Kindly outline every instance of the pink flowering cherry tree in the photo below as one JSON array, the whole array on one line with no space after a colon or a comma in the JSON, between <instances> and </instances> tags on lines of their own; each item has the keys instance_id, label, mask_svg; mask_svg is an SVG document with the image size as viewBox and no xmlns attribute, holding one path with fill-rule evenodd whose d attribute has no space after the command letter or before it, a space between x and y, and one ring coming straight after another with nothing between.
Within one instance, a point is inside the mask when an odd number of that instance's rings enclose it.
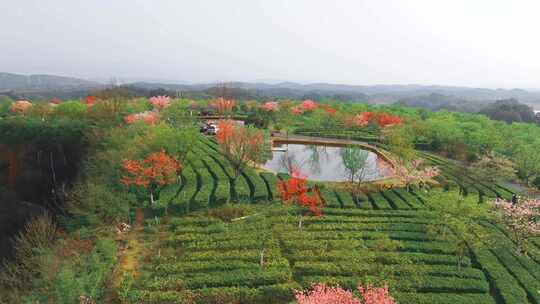
<instances>
[{"instance_id":1,"label":"pink flowering cherry tree","mask_svg":"<svg viewBox=\"0 0 540 304\"><path fill-rule=\"evenodd\" d=\"M305 291L296 291L295 294L296 301L300 304L333 304L337 303L350 304L362 304L359 299L355 298L352 292L343 289L339 287L330 287L322 283L320 283L313 286L311 290Z\"/></svg>"},{"instance_id":2,"label":"pink flowering cherry tree","mask_svg":"<svg viewBox=\"0 0 540 304\"><path fill-rule=\"evenodd\" d=\"M275 112L279 110L279 103L275 101L269 101L267 102L266 102L260 107L264 110L270 112Z\"/></svg>"},{"instance_id":3,"label":"pink flowering cherry tree","mask_svg":"<svg viewBox=\"0 0 540 304\"><path fill-rule=\"evenodd\" d=\"M353 293L338 286L334 287L330 287L323 283L313 285L312 290L304 291L295 291L295 297L298 304L397 304L394 298L390 296L387 285L381 288L378 288L368 284L366 287L358 286L358 289L361 295L360 299L355 297Z\"/></svg>"},{"instance_id":4,"label":"pink flowering cherry tree","mask_svg":"<svg viewBox=\"0 0 540 304\"><path fill-rule=\"evenodd\" d=\"M171 102L170 97L166 96L154 96L149 99L149 101L152 105L155 108L153 109L161 110L170 106L171 104Z\"/></svg>"},{"instance_id":5,"label":"pink flowering cherry tree","mask_svg":"<svg viewBox=\"0 0 540 304\"><path fill-rule=\"evenodd\" d=\"M154 125L158 123L160 119L159 113L151 111L147 111L139 113L127 115L124 119L127 124L133 124L141 121L149 125Z\"/></svg>"},{"instance_id":6,"label":"pink flowering cherry tree","mask_svg":"<svg viewBox=\"0 0 540 304\"><path fill-rule=\"evenodd\" d=\"M513 240L517 246L517 250L519 254L527 254L529 240L534 237L540 236L540 199L525 199L516 204L504 201L497 201L494 206L496 210L500 211L501 219L506 225L510 231Z\"/></svg>"},{"instance_id":7,"label":"pink flowering cherry tree","mask_svg":"<svg viewBox=\"0 0 540 304\"><path fill-rule=\"evenodd\" d=\"M292 108L291 109L292 113L295 115L300 115L304 114L305 110L300 106L296 106Z\"/></svg>"},{"instance_id":8,"label":"pink flowering cherry tree","mask_svg":"<svg viewBox=\"0 0 540 304\"><path fill-rule=\"evenodd\" d=\"M232 113L233 109L236 104L237 103L233 100L224 99L223 97L220 97L211 103L211 107L215 108L219 115L229 115Z\"/></svg>"},{"instance_id":9,"label":"pink flowering cherry tree","mask_svg":"<svg viewBox=\"0 0 540 304\"><path fill-rule=\"evenodd\" d=\"M393 177L397 179L401 184L409 190L412 185L424 186L427 182L440 174L439 168L435 166L426 167L422 167L424 161L420 159L415 159L406 164L397 162L391 167L389 169Z\"/></svg>"},{"instance_id":10,"label":"pink flowering cherry tree","mask_svg":"<svg viewBox=\"0 0 540 304\"><path fill-rule=\"evenodd\" d=\"M30 101L24 100L19 100L15 102L14 102L11 107L11 111L14 113L18 113L23 114L27 112L32 106L32 104Z\"/></svg>"},{"instance_id":11,"label":"pink flowering cherry tree","mask_svg":"<svg viewBox=\"0 0 540 304\"><path fill-rule=\"evenodd\" d=\"M387 284L384 287L378 288L368 284L366 287L358 286L358 289L363 299L363 304L397 304L394 298L390 296Z\"/></svg>"}]
</instances>

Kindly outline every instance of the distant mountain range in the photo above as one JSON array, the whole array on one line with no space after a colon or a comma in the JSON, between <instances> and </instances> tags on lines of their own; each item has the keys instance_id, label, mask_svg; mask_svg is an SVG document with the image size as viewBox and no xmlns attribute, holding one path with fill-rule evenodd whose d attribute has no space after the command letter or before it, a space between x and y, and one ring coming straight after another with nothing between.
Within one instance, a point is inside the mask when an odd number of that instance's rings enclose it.
<instances>
[{"instance_id":1,"label":"distant mountain range","mask_svg":"<svg viewBox=\"0 0 540 304\"><path fill-rule=\"evenodd\" d=\"M369 86L322 83L302 84L291 82L283 82L271 84L267 83L259 82L252 83L248 82L229 82L225 84L230 87L240 88L254 90L265 90L288 89L296 91L308 92L313 91L331 91L343 93L358 93L375 96L380 95L386 95L403 97L427 95L432 94L451 95L456 97L477 100L514 98L521 99L531 99L540 101L540 91L529 91L521 89L494 89L431 85L373 85ZM203 90L217 85L215 83L197 84L152 83L148 82L136 82L131 85L144 87L149 89L161 87L172 90Z\"/></svg>"},{"instance_id":2,"label":"distant mountain range","mask_svg":"<svg viewBox=\"0 0 540 304\"><path fill-rule=\"evenodd\" d=\"M31 91L56 90L78 90L86 88L96 88L101 87L104 85L97 82L76 78L52 75L25 75L6 73L0 72L0 91L24 91L22 92Z\"/></svg>"},{"instance_id":3,"label":"distant mountain range","mask_svg":"<svg viewBox=\"0 0 540 304\"><path fill-rule=\"evenodd\" d=\"M148 90L163 89L176 92L190 92L207 91L213 87L225 85L229 88L234 88L253 93L257 96L299 98L309 96L325 98L348 99L359 101L367 101L375 103L393 103L399 101L406 104L420 97L422 103L429 103L429 96L435 96L440 102L441 96L448 96L452 99L458 99L462 104L468 101L483 103L496 100L514 98L527 104L540 105L540 91L519 89L495 89L431 85L350 85L323 83L302 84L293 82L275 82L271 83L259 82L238 82L193 84L179 83L145 82L132 82L127 85ZM63 93L72 96L78 94L84 94L91 91L111 86L104 83L76 78L51 75L23 75L7 73L0 73L0 92L11 92L30 97L32 92L38 92L41 96L48 92L55 94Z\"/></svg>"}]
</instances>

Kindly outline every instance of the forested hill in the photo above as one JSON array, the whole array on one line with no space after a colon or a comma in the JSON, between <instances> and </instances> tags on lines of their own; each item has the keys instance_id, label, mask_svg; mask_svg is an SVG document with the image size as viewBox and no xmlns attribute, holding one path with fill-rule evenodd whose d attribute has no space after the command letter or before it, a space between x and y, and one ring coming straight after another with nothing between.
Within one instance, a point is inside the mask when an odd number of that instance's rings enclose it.
<instances>
[{"instance_id":1,"label":"forested hill","mask_svg":"<svg viewBox=\"0 0 540 304\"><path fill-rule=\"evenodd\" d=\"M280 82L227 82L185 83L172 81L164 82L127 81L120 78L115 78L114 84L142 89L150 91L160 89L173 92L210 93L212 88L222 88L235 89L245 95L288 98L296 98L304 96L315 98L328 98L367 101L392 103L404 98L417 98L430 99L445 95L451 99L470 101L474 103L479 102L513 98L529 104L540 103L540 90L510 89L496 89L433 85L354 85L323 83L312 83L306 84L286 81ZM40 92L43 96L47 91L51 97L58 97L58 92L78 92L82 97L97 88L110 87L112 82L98 82L77 78L53 75L25 75L0 72L0 92L10 92L15 95L33 92Z\"/></svg>"},{"instance_id":2,"label":"forested hill","mask_svg":"<svg viewBox=\"0 0 540 304\"><path fill-rule=\"evenodd\" d=\"M75 78L51 75L23 75L0 73L0 95L6 95L12 99L47 100L55 97L63 99L83 98L89 95L100 95L105 88L108 95L120 90L124 96L137 97L146 97L165 95L194 99L210 99L219 96L240 100L297 99L330 100L360 102L367 102L373 104L397 104L416 107L422 107L433 111L446 110L464 112L481 112L493 118L508 121L517 121L534 122L532 109L540 109L540 91L517 89L495 89L426 85L374 85L370 86L321 83L304 84L292 82L276 82L272 83L258 82L196 83L191 84L174 82L128 82L117 78L113 85ZM515 113L491 114L498 111L497 106L492 104L500 100L514 100L532 107L527 115L516 115Z\"/></svg>"},{"instance_id":3,"label":"forested hill","mask_svg":"<svg viewBox=\"0 0 540 304\"><path fill-rule=\"evenodd\" d=\"M45 91L49 90L53 91L60 90L77 90L101 87L103 85L97 82L76 78L52 75L23 75L0 72L0 92L5 91Z\"/></svg>"}]
</instances>

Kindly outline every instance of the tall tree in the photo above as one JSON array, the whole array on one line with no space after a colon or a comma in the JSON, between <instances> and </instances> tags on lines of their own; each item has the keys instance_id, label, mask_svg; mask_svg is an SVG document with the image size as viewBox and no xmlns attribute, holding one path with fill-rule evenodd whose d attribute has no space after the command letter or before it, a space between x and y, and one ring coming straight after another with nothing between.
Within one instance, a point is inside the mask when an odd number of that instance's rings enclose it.
<instances>
[{"instance_id":1,"label":"tall tree","mask_svg":"<svg viewBox=\"0 0 540 304\"><path fill-rule=\"evenodd\" d=\"M166 96L154 96L149 99L150 104L157 110L162 110L170 106L171 104L171 102L170 97Z\"/></svg>"},{"instance_id":2,"label":"tall tree","mask_svg":"<svg viewBox=\"0 0 540 304\"><path fill-rule=\"evenodd\" d=\"M347 147L340 149L340 154L342 161L343 166L345 170L345 174L347 179L346 188L351 194L355 201L357 201L359 196L362 192L362 184L365 180L368 173L368 161L369 151L363 150L357 146L353 145Z\"/></svg>"},{"instance_id":3,"label":"tall tree","mask_svg":"<svg viewBox=\"0 0 540 304\"><path fill-rule=\"evenodd\" d=\"M415 154L414 139L414 133L409 126L405 125L406 126L395 126L391 128L387 128L382 131L383 142L387 145L387 149L395 156L400 163L406 163L410 161L414 158Z\"/></svg>"},{"instance_id":4,"label":"tall tree","mask_svg":"<svg viewBox=\"0 0 540 304\"><path fill-rule=\"evenodd\" d=\"M263 132L253 127L245 127L236 125L233 121L227 120L223 120L218 123L218 131L216 137L221 151L233 168L233 174L230 181L232 186L231 191L231 199L237 199L237 194L235 190L235 185L237 180L241 173L250 163L257 164L263 163L267 156L266 151L267 149Z\"/></svg>"},{"instance_id":5,"label":"tall tree","mask_svg":"<svg viewBox=\"0 0 540 304\"><path fill-rule=\"evenodd\" d=\"M292 102L288 101L283 101L278 105L280 105L278 110L276 113L276 123L274 127L277 131L284 130L287 136L289 132L292 128L294 124L297 119L296 115L293 114L293 106Z\"/></svg>"},{"instance_id":6,"label":"tall tree","mask_svg":"<svg viewBox=\"0 0 540 304\"><path fill-rule=\"evenodd\" d=\"M234 100L224 99L226 98L220 97L211 103L211 104L216 110L220 115L230 115L236 103Z\"/></svg>"},{"instance_id":7,"label":"tall tree","mask_svg":"<svg viewBox=\"0 0 540 304\"><path fill-rule=\"evenodd\" d=\"M540 175L540 153L537 151L540 151L540 144L526 144L519 147L519 150L515 151L514 158L515 162L518 172L518 176L524 180L529 186L534 177L535 177Z\"/></svg>"},{"instance_id":8,"label":"tall tree","mask_svg":"<svg viewBox=\"0 0 540 304\"><path fill-rule=\"evenodd\" d=\"M177 182L177 178L183 166L173 157L163 151L163 150L157 153L151 153L143 160L125 160L123 165L126 175L122 177L121 182L126 185L133 185L142 187L148 190L150 198L150 203L153 205L156 199L159 199L159 193L164 186L175 183Z\"/></svg>"}]
</instances>

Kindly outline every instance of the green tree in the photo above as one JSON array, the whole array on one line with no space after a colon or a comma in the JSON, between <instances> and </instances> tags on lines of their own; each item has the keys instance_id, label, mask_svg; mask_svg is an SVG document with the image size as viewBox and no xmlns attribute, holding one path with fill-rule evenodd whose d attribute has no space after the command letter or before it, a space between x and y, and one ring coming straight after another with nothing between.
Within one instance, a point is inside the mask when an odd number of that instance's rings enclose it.
<instances>
[{"instance_id":1,"label":"green tree","mask_svg":"<svg viewBox=\"0 0 540 304\"><path fill-rule=\"evenodd\" d=\"M162 119L175 128L181 128L193 126L195 122L194 118L191 113L189 109L189 105L184 102L180 102L176 101L178 102L173 102L170 106L161 111Z\"/></svg>"},{"instance_id":2,"label":"green tree","mask_svg":"<svg viewBox=\"0 0 540 304\"><path fill-rule=\"evenodd\" d=\"M404 164L409 162L413 159L416 154L414 144L414 133L410 127L406 126L397 126L385 129L382 134L384 143L387 145L387 149L396 157L399 162Z\"/></svg>"},{"instance_id":3,"label":"green tree","mask_svg":"<svg viewBox=\"0 0 540 304\"><path fill-rule=\"evenodd\" d=\"M347 179L346 186L347 189L351 194L355 201L357 201L359 196L362 192L362 184L365 180L368 173L368 160L369 152L360 148L360 147L353 145L346 147L340 149L340 154L342 161L343 166L345 170L345 174Z\"/></svg>"},{"instance_id":4,"label":"green tree","mask_svg":"<svg viewBox=\"0 0 540 304\"><path fill-rule=\"evenodd\" d=\"M470 172L479 180L484 181L495 182L502 178L506 180L516 178L516 171L514 168L514 164L508 159L493 152L491 152L484 155L478 160L469 166Z\"/></svg>"},{"instance_id":5,"label":"green tree","mask_svg":"<svg viewBox=\"0 0 540 304\"><path fill-rule=\"evenodd\" d=\"M279 106L279 110L277 112L275 116L276 122L274 128L278 131L285 131L286 135L293 129L295 122L298 118L297 116L292 113L292 109L293 105L290 101L282 101Z\"/></svg>"},{"instance_id":6,"label":"green tree","mask_svg":"<svg viewBox=\"0 0 540 304\"><path fill-rule=\"evenodd\" d=\"M161 123L157 125L146 129L146 133L142 136L140 151L142 155L157 151L164 150L169 154L175 156L181 163L185 164L190 154L196 145L200 135L199 131L194 127L175 128L165 123Z\"/></svg>"},{"instance_id":7,"label":"green tree","mask_svg":"<svg viewBox=\"0 0 540 304\"><path fill-rule=\"evenodd\" d=\"M54 114L52 114L56 117L60 117L68 119L75 119L73 120L83 119L86 115L87 105L78 101L66 101L56 106L54 110Z\"/></svg>"},{"instance_id":8,"label":"green tree","mask_svg":"<svg viewBox=\"0 0 540 304\"><path fill-rule=\"evenodd\" d=\"M0 116L3 116L9 113L11 105L14 101L13 99L6 95L0 95Z\"/></svg>"},{"instance_id":9,"label":"green tree","mask_svg":"<svg viewBox=\"0 0 540 304\"><path fill-rule=\"evenodd\" d=\"M535 177L540 175L540 145L536 143L534 144L525 144L520 147L517 151L514 156L514 160L518 171L518 176L524 180L528 186Z\"/></svg>"}]
</instances>

